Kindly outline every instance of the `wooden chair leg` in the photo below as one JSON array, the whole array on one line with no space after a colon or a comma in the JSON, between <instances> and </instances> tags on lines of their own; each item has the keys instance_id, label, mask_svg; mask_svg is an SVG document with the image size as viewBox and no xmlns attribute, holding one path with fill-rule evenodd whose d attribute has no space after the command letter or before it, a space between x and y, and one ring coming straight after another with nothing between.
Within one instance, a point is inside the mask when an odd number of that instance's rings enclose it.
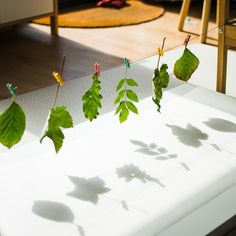
<instances>
[{"instance_id":1,"label":"wooden chair leg","mask_svg":"<svg viewBox=\"0 0 236 236\"><path fill-rule=\"evenodd\" d=\"M218 52L217 71L217 90L218 92L225 93L226 91L226 81L227 63L227 48L225 42L225 37L224 32L225 28L224 26L219 29L219 31L222 33L219 33L218 40Z\"/></svg>"},{"instance_id":2,"label":"wooden chair leg","mask_svg":"<svg viewBox=\"0 0 236 236\"><path fill-rule=\"evenodd\" d=\"M53 0L54 8L54 15L50 17L51 30L51 34L55 36L58 36L58 0Z\"/></svg>"},{"instance_id":3,"label":"wooden chair leg","mask_svg":"<svg viewBox=\"0 0 236 236\"><path fill-rule=\"evenodd\" d=\"M208 26L208 23L210 15L211 4L211 0L204 0L202 13L201 28L200 42L203 43L205 43L206 42Z\"/></svg>"},{"instance_id":4,"label":"wooden chair leg","mask_svg":"<svg viewBox=\"0 0 236 236\"><path fill-rule=\"evenodd\" d=\"M218 92L225 93L226 91L226 84L227 64L227 49L226 41L225 24L228 22L229 18L229 0L218 0L217 3L218 13L218 17L217 15L219 29L218 40L218 53L217 72L217 84L216 89Z\"/></svg>"},{"instance_id":5,"label":"wooden chair leg","mask_svg":"<svg viewBox=\"0 0 236 236\"><path fill-rule=\"evenodd\" d=\"M186 18L188 14L190 3L191 0L183 0L183 1L180 14L180 18L178 28L179 31L182 31L183 29L184 23Z\"/></svg>"}]
</instances>

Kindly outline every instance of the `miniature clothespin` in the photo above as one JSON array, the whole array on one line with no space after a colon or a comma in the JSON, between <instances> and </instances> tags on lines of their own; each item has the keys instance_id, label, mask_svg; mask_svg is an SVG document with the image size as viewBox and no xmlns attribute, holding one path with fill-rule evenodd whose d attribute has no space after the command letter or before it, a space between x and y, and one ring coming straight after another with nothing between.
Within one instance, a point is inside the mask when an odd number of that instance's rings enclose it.
<instances>
[{"instance_id":1,"label":"miniature clothespin","mask_svg":"<svg viewBox=\"0 0 236 236\"><path fill-rule=\"evenodd\" d=\"M61 77L59 73L57 72L53 72L52 74L53 76L56 80L61 87L64 83L64 82Z\"/></svg>"},{"instance_id":2,"label":"miniature clothespin","mask_svg":"<svg viewBox=\"0 0 236 236\"><path fill-rule=\"evenodd\" d=\"M9 91L12 95L12 96L16 97L14 96L18 96L17 95L16 91L17 87L13 87L13 85L9 83L7 83L6 86Z\"/></svg>"},{"instance_id":3,"label":"miniature clothespin","mask_svg":"<svg viewBox=\"0 0 236 236\"><path fill-rule=\"evenodd\" d=\"M95 73L98 75L96 76L100 76L100 64L96 63L95 63L94 67L95 65Z\"/></svg>"},{"instance_id":4,"label":"miniature clothespin","mask_svg":"<svg viewBox=\"0 0 236 236\"><path fill-rule=\"evenodd\" d=\"M160 48L158 48L158 56L164 56L164 51Z\"/></svg>"},{"instance_id":5,"label":"miniature clothespin","mask_svg":"<svg viewBox=\"0 0 236 236\"><path fill-rule=\"evenodd\" d=\"M186 48L190 40L191 36L192 35L188 34L185 39L184 44L185 48Z\"/></svg>"},{"instance_id":6,"label":"miniature clothespin","mask_svg":"<svg viewBox=\"0 0 236 236\"><path fill-rule=\"evenodd\" d=\"M126 57L124 60L124 65L127 67L125 68L130 68L130 64L128 59Z\"/></svg>"}]
</instances>

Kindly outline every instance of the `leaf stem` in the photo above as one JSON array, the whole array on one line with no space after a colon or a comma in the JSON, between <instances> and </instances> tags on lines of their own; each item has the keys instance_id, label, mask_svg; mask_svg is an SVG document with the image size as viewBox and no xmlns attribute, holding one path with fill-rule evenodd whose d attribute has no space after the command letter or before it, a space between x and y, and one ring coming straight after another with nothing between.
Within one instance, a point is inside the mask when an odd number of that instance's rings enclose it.
<instances>
[{"instance_id":1,"label":"leaf stem","mask_svg":"<svg viewBox=\"0 0 236 236\"><path fill-rule=\"evenodd\" d=\"M163 40L161 50L163 51L165 43L166 37L164 37ZM161 55L159 54L157 65L157 68L159 68L160 61Z\"/></svg>"},{"instance_id":2,"label":"leaf stem","mask_svg":"<svg viewBox=\"0 0 236 236\"><path fill-rule=\"evenodd\" d=\"M54 97L53 108L54 108L56 103L59 91L60 87L60 85L58 82L56 92ZM63 72L65 63L65 55L63 55L62 63L60 71L60 76L62 77Z\"/></svg>"},{"instance_id":3,"label":"leaf stem","mask_svg":"<svg viewBox=\"0 0 236 236\"><path fill-rule=\"evenodd\" d=\"M125 91L128 91L127 90L127 71L128 69L126 65L125 74ZM126 92L125 93L125 103L127 99L126 95Z\"/></svg>"}]
</instances>

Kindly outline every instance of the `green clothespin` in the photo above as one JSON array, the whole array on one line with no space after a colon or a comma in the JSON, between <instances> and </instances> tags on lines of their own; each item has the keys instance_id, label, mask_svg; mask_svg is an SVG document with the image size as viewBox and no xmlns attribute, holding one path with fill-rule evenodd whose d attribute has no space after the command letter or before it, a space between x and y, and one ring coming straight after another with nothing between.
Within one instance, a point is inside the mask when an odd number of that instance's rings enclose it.
<instances>
[{"instance_id":1,"label":"green clothespin","mask_svg":"<svg viewBox=\"0 0 236 236\"><path fill-rule=\"evenodd\" d=\"M124 60L124 65L128 68L130 68L130 64L128 59L126 57Z\"/></svg>"},{"instance_id":2,"label":"green clothespin","mask_svg":"<svg viewBox=\"0 0 236 236\"><path fill-rule=\"evenodd\" d=\"M13 97L16 97L17 96L17 92L16 91L17 87L13 87L13 85L9 83L7 83L6 86L9 91Z\"/></svg>"}]
</instances>

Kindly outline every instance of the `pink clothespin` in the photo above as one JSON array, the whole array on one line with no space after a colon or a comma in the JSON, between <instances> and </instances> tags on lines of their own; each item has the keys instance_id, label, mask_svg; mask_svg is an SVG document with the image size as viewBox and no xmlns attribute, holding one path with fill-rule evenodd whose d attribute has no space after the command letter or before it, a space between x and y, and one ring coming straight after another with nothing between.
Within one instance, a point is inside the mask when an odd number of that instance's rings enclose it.
<instances>
[{"instance_id":1,"label":"pink clothespin","mask_svg":"<svg viewBox=\"0 0 236 236\"><path fill-rule=\"evenodd\" d=\"M96 76L100 76L100 64L96 63L95 64L95 73L98 75Z\"/></svg>"},{"instance_id":2,"label":"pink clothespin","mask_svg":"<svg viewBox=\"0 0 236 236\"><path fill-rule=\"evenodd\" d=\"M184 45L186 48L190 40L191 36L192 35L188 34L185 39L184 44Z\"/></svg>"}]
</instances>

